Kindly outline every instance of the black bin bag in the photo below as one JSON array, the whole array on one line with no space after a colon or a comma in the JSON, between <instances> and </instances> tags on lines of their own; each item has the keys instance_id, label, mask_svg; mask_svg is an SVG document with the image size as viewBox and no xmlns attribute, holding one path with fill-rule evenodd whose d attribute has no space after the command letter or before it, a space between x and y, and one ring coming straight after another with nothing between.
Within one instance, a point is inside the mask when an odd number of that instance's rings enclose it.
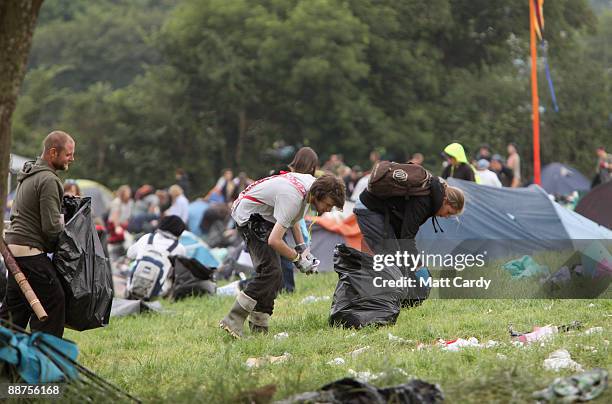
<instances>
[{"instance_id":1,"label":"black bin bag","mask_svg":"<svg viewBox=\"0 0 612 404\"><path fill-rule=\"evenodd\" d=\"M406 296L406 289L393 287L379 287L385 279L397 281L403 277L402 272L396 266L386 266L380 271L373 271L373 257L343 244L339 244L335 246L334 257L334 268L338 275L339 279L334 293L329 321L331 326L341 326L349 328L359 328L369 325L390 325L394 324L400 312L401 302Z\"/></svg>"},{"instance_id":2,"label":"black bin bag","mask_svg":"<svg viewBox=\"0 0 612 404\"><path fill-rule=\"evenodd\" d=\"M170 258L173 265L173 282L170 295L173 300L179 300L191 296L198 296L216 293L216 284L214 281L215 268L210 268L202 264L197 259L181 256L171 256Z\"/></svg>"},{"instance_id":3,"label":"black bin bag","mask_svg":"<svg viewBox=\"0 0 612 404\"><path fill-rule=\"evenodd\" d=\"M91 205L91 198L75 198L65 197L64 211L73 216L66 218L65 230L60 235L57 250L53 258L53 263L60 276L66 297L66 326L79 331L106 326L109 321L113 295L113 287L112 274L109 260L105 255L95 228ZM75 202L78 207L75 212Z\"/></svg>"}]
</instances>

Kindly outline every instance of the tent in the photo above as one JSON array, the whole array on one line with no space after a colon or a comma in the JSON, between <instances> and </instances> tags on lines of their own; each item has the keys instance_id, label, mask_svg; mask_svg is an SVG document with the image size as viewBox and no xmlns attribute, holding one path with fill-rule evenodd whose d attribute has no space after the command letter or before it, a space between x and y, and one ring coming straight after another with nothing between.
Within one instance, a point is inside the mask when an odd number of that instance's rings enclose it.
<instances>
[{"instance_id":1,"label":"tent","mask_svg":"<svg viewBox=\"0 0 612 404\"><path fill-rule=\"evenodd\" d=\"M542 187L547 193L554 195L569 195L576 191L588 191L590 188L590 181L576 169L561 163L556 162L546 165L542 170L541 177Z\"/></svg>"},{"instance_id":2,"label":"tent","mask_svg":"<svg viewBox=\"0 0 612 404\"><path fill-rule=\"evenodd\" d=\"M481 186L475 183L449 178L448 183L463 190L466 196L465 213L457 218L439 218L439 222L444 232L436 233L430 221L422 225L417 237L417 247L421 250L440 253L451 253L460 250L468 252L487 250L490 258L504 256L513 253L531 254L535 251L558 250L571 247L575 244L572 240L612 240L612 231L574 212L564 208L550 199L546 191L536 185L526 188L498 188Z\"/></svg>"},{"instance_id":3,"label":"tent","mask_svg":"<svg viewBox=\"0 0 612 404\"><path fill-rule=\"evenodd\" d=\"M96 218L101 218L107 213L110 208L110 204L113 199L113 193L105 186L94 181L85 179L77 179L75 181L84 197L90 197L92 201L93 216Z\"/></svg>"},{"instance_id":4,"label":"tent","mask_svg":"<svg viewBox=\"0 0 612 404\"><path fill-rule=\"evenodd\" d=\"M179 240L180 243L185 246L188 258L194 258L203 265L210 268L219 268L219 261L214 257L209 248L202 240L193 233L189 231L184 231Z\"/></svg>"},{"instance_id":5,"label":"tent","mask_svg":"<svg viewBox=\"0 0 612 404\"><path fill-rule=\"evenodd\" d=\"M597 223L610 229L612 229L612 180L606 183L598 185L582 198L576 207L575 211L580 214Z\"/></svg>"},{"instance_id":6,"label":"tent","mask_svg":"<svg viewBox=\"0 0 612 404\"><path fill-rule=\"evenodd\" d=\"M337 244L344 244L357 250L361 250L362 242L363 238L357 223L356 216L352 213L346 217L330 215L324 215L315 219L311 229L311 238L312 236L311 251L314 256L320 259L319 272L330 272L334 270L334 249Z\"/></svg>"}]
</instances>

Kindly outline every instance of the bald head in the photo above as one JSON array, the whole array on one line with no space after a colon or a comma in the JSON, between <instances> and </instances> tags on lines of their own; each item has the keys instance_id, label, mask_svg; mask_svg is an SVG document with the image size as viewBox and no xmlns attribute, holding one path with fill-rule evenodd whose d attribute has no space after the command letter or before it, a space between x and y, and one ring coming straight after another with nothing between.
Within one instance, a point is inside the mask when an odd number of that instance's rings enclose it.
<instances>
[{"instance_id":1,"label":"bald head","mask_svg":"<svg viewBox=\"0 0 612 404\"><path fill-rule=\"evenodd\" d=\"M65 132L61 131L53 131L45 137L43 144L43 153L42 158L51 166L58 170L67 170L69 165L74 161L74 155L75 143L73 138Z\"/></svg>"},{"instance_id":2,"label":"bald head","mask_svg":"<svg viewBox=\"0 0 612 404\"><path fill-rule=\"evenodd\" d=\"M65 147L67 143L74 143L74 141L70 135L65 132L56 130L57 131L53 131L46 136L43 142L43 154L48 153L54 147L58 152L62 151Z\"/></svg>"}]
</instances>

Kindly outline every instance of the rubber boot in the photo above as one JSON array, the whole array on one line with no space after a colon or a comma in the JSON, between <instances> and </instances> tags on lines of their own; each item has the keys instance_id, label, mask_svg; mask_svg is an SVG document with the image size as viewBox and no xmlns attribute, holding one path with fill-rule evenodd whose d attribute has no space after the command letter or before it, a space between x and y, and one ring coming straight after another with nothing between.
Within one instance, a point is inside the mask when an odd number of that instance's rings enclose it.
<instances>
[{"instance_id":1,"label":"rubber boot","mask_svg":"<svg viewBox=\"0 0 612 404\"><path fill-rule=\"evenodd\" d=\"M220 321L219 326L226 331L233 337L237 339L243 337L243 329L244 323L247 317L253 310L257 302L241 291L238 295L229 313Z\"/></svg>"},{"instance_id":2,"label":"rubber boot","mask_svg":"<svg viewBox=\"0 0 612 404\"><path fill-rule=\"evenodd\" d=\"M255 311L252 311L249 316L249 326L252 333L259 333L268 334L268 328L270 316L269 314Z\"/></svg>"}]
</instances>

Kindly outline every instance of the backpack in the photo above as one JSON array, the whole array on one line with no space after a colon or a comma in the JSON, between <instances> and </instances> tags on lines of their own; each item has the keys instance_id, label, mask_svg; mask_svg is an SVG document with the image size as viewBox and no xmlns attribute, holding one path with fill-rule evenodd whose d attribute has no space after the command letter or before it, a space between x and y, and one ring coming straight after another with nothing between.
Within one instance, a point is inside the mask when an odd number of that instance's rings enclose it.
<instances>
[{"instance_id":1,"label":"backpack","mask_svg":"<svg viewBox=\"0 0 612 404\"><path fill-rule=\"evenodd\" d=\"M374 167L368 182L368 191L377 197L383 199L400 196L408 197L411 196L425 196L430 194L432 174L421 166L413 163L405 163L405 164L387 161L380 161Z\"/></svg>"},{"instance_id":2,"label":"backpack","mask_svg":"<svg viewBox=\"0 0 612 404\"><path fill-rule=\"evenodd\" d=\"M159 293L161 289L164 272L164 268L170 268L172 264L167 256L178 246L178 239L165 251L161 252L153 246L153 240L156 233L150 233L144 254L136 261L132 275L128 292L129 298L147 300Z\"/></svg>"}]
</instances>

